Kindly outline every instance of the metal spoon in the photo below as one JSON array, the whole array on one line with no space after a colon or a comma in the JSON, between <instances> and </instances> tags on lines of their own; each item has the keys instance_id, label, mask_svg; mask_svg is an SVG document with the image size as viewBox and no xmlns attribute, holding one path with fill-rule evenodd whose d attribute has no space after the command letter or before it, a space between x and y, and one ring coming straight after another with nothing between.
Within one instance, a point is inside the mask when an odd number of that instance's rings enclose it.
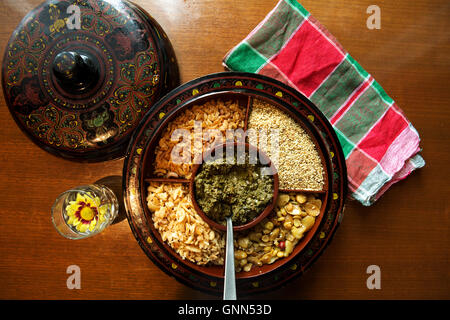
<instances>
[{"instance_id":1,"label":"metal spoon","mask_svg":"<svg viewBox=\"0 0 450 320\"><path fill-rule=\"evenodd\" d=\"M227 226L226 243L225 269L224 282L224 291L223 300L237 300L236 293L235 273L234 254L233 231L233 227L232 223L231 216L227 216L226 219Z\"/></svg>"}]
</instances>

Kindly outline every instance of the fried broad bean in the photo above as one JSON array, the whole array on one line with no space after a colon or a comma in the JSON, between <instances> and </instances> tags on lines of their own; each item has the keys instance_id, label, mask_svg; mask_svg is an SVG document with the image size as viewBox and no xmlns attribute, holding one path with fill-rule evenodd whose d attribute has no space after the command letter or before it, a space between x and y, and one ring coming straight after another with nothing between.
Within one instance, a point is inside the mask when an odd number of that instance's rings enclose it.
<instances>
[{"instance_id":1,"label":"fried broad bean","mask_svg":"<svg viewBox=\"0 0 450 320\"><path fill-rule=\"evenodd\" d=\"M273 257L272 252L268 252L262 256L260 261L264 264L268 264L271 258Z\"/></svg>"},{"instance_id":2,"label":"fried broad bean","mask_svg":"<svg viewBox=\"0 0 450 320\"><path fill-rule=\"evenodd\" d=\"M291 213L294 208L293 204L291 203L293 202L289 202L289 203L285 205L284 209L285 209L287 213Z\"/></svg>"},{"instance_id":3,"label":"fried broad bean","mask_svg":"<svg viewBox=\"0 0 450 320\"><path fill-rule=\"evenodd\" d=\"M269 235L269 239L272 241L273 241L277 238L280 233L280 228L277 228L272 231L271 232Z\"/></svg>"},{"instance_id":4,"label":"fried broad bean","mask_svg":"<svg viewBox=\"0 0 450 320\"><path fill-rule=\"evenodd\" d=\"M244 233L235 235L235 254L236 264L241 271L248 272L255 266L259 267L266 264L271 264L277 260L289 256L293 252L296 245L313 226L320 211L322 204L321 200L313 195L306 195L299 193L281 193L277 200L277 205L272 214L258 225L249 231Z\"/></svg>"},{"instance_id":5,"label":"fried broad bean","mask_svg":"<svg viewBox=\"0 0 450 320\"><path fill-rule=\"evenodd\" d=\"M239 260L247 258L247 253L245 251L239 250L234 253L235 259L238 259Z\"/></svg>"},{"instance_id":6,"label":"fried broad bean","mask_svg":"<svg viewBox=\"0 0 450 320\"><path fill-rule=\"evenodd\" d=\"M291 230L292 226L293 226L293 222L289 221L285 221L283 224L283 227L287 230Z\"/></svg>"},{"instance_id":7,"label":"fried broad bean","mask_svg":"<svg viewBox=\"0 0 450 320\"><path fill-rule=\"evenodd\" d=\"M302 211L297 203L295 203L294 205L293 203L292 209L289 213L290 215L295 216L300 216L302 213Z\"/></svg>"},{"instance_id":8,"label":"fried broad bean","mask_svg":"<svg viewBox=\"0 0 450 320\"><path fill-rule=\"evenodd\" d=\"M305 230L307 229L303 226L299 227L293 227L291 231L293 236L297 239L301 239L303 237Z\"/></svg>"},{"instance_id":9,"label":"fried broad bean","mask_svg":"<svg viewBox=\"0 0 450 320\"><path fill-rule=\"evenodd\" d=\"M311 229L315 222L315 218L311 216L307 216L303 218L301 222L302 224L306 229L305 231L307 231Z\"/></svg>"},{"instance_id":10,"label":"fried broad bean","mask_svg":"<svg viewBox=\"0 0 450 320\"><path fill-rule=\"evenodd\" d=\"M253 232L249 234L249 239L255 242L257 242L261 239L262 235L263 234Z\"/></svg>"},{"instance_id":11,"label":"fried broad bean","mask_svg":"<svg viewBox=\"0 0 450 320\"><path fill-rule=\"evenodd\" d=\"M277 201L277 205L281 208L282 207L289 202L290 198L288 194L280 194L278 197Z\"/></svg>"},{"instance_id":12,"label":"fried broad bean","mask_svg":"<svg viewBox=\"0 0 450 320\"><path fill-rule=\"evenodd\" d=\"M296 197L296 201L300 204L302 204L306 202L307 201L307 197L305 195L301 194L297 194Z\"/></svg>"},{"instance_id":13,"label":"fried broad bean","mask_svg":"<svg viewBox=\"0 0 450 320\"><path fill-rule=\"evenodd\" d=\"M286 257L291 253L292 253L294 246L293 241L287 240L285 241L285 245L284 256Z\"/></svg>"},{"instance_id":14,"label":"fried broad bean","mask_svg":"<svg viewBox=\"0 0 450 320\"><path fill-rule=\"evenodd\" d=\"M247 237L242 237L244 238L239 238L237 242L240 247L246 249L248 248L251 243L249 238Z\"/></svg>"},{"instance_id":15,"label":"fried broad bean","mask_svg":"<svg viewBox=\"0 0 450 320\"><path fill-rule=\"evenodd\" d=\"M320 200L316 201L317 200L309 200L305 205L305 210L307 214L314 217L319 215L320 214L321 202Z\"/></svg>"}]
</instances>

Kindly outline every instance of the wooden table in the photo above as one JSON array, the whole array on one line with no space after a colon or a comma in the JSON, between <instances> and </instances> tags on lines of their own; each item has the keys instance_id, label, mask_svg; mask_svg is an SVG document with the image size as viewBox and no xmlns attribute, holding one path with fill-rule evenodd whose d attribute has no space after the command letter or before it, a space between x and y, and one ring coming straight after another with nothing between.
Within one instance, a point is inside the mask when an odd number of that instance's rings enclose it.
<instances>
[{"instance_id":1,"label":"wooden table","mask_svg":"<svg viewBox=\"0 0 450 320\"><path fill-rule=\"evenodd\" d=\"M302 4L324 25L397 102L420 133L426 166L392 188L373 206L365 207L355 202L348 202L344 219L331 244L321 257L305 275L279 290L252 298L296 299L450 299L449 278L449 152L450 52L449 48L450 4L446 0L389 1L349 0L341 1L303 0ZM55 231L50 221L50 207L59 193L74 186L93 182L104 177L121 175L123 160L92 164L79 164L54 157L31 143L18 128L10 115L2 96L0 105L0 299L209 299L213 297L186 287L164 273L147 258L132 235L126 219L112 226L99 236L79 241L66 240ZM162 24L172 42L179 62L182 82L213 72L223 71L221 60L228 50L246 36L275 5L277 0L229 0L225 1L203 0L141 0L137 2ZM9 37L24 15L39 4L41 0L3 0L0 4L0 51L2 56ZM381 30L370 30L366 27L367 7L375 3L381 7ZM66 268L77 264L81 270L81 290L68 290ZM377 264L381 270L381 290L368 290L366 268Z\"/></svg>"}]
</instances>

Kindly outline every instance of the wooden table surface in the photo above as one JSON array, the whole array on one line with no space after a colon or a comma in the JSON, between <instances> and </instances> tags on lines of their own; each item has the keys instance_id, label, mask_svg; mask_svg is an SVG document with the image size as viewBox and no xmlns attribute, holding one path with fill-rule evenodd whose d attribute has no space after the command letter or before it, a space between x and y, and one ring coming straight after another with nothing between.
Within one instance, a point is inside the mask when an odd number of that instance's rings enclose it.
<instances>
[{"instance_id":1,"label":"wooden table surface","mask_svg":"<svg viewBox=\"0 0 450 320\"><path fill-rule=\"evenodd\" d=\"M390 1L356 0L327 1L321 0L303 0L302 4L333 34L357 61L377 80L404 111L421 135L425 167L394 186L373 206L365 207L355 202L348 202L343 221L331 244L306 274L281 289L251 298L296 299L449 299L449 193L448 181L450 161L449 152L450 52L449 47L450 3L445 0ZM188 288L165 274L148 259L134 238L126 219L113 225L100 235L80 241L66 240L55 231L50 221L50 208L58 194L74 186L91 183L108 176L121 176L123 159L93 164L74 163L52 156L29 141L16 125L9 113L2 95L0 104L0 299L210 299L215 297ZM223 71L221 60L228 50L246 36L275 5L278 0L141 0L136 2L149 12L165 29L175 49L180 68L182 83L209 73ZM26 13L39 4L41 0L1 0L0 5L0 51L2 56L9 37ZM381 30L370 30L366 27L367 7L376 3L381 9ZM381 290L368 290L366 268L371 265L379 265L381 272ZM81 270L81 289L68 290L66 268L77 264Z\"/></svg>"}]
</instances>

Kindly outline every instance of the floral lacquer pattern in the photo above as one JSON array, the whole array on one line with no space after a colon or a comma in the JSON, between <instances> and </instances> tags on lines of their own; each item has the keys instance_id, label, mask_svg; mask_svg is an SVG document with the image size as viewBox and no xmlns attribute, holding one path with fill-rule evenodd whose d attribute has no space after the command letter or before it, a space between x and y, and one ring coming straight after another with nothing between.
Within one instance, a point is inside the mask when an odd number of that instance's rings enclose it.
<instances>
[{"instance_id":1,"label":"floral lacquer pattern","mask_svg":"<svg viewBox=\"0 0 450 320\"><path fill-rule=\"evenodd\" d=\"M129 16L125 15L111 4L103 1L91 1L89 4L89 9L82 15L81 26L82 30L90 31L101 37L103 37L111 32L113 28L122 26L126 24L129 19ZM124 8L118 8L122 10Z\"/></svg>"},{"instance_id":2,"label":"floral lacquer pattern","mask_svg":"<svg viewBox=\"0 0 450 320\"><path fill-rule=\"evenodd\" d=\"M125 63L120 66L120 76L122 84L115 90L113 103L117 110L118 119L121 124L121 130L127 129L130 123L134 121L142 111L148 109L157 89L159 82L159 75L160 73L157 62L155 60L153 53L144 52L137 55L134 63Z\"/></svg>"},{"instance_id":3,"label":"floral lacquer pattern","mask_svg":"<svg viewBox=\"0 0 450 320\"><path fill-rule=\"evenodd\" d=\"M20 85L13 86L11 89L11 98L13 102L16 107L17 112L23 115L29 115L33 111L45 105L49 102L40 87L39 81L37 76L33 76L24 78Z\"/></svg>"},{"instance_id":4,"label":"floral lacquer pattern","mask_svg":"<svg viewBox=\"0 0 450 320\"><path fill-rule=\"evenodd\" d=\"M60 1L58 2L51 2L43 6L42 10L39 15L39 20L42 24L43 28L43 32L50 40L56 37L69 31L66 27L67 15L67 9L71 3L64 1Z\"/></svg>"},{"instance_id":5,"label":"floral lacquer pattern","mask_svg":"<svg viewBox=\"0 0 450 320\"><path fill-rule=\"evenodd\" d=\"M40 56L47 46L47 41L41 34L41 30L40 23L34 19L30 19L25 25L23 29L17 32L16 36L13 42L9 44L6 55L7 59L7 85L16 85L26 76L30 74L33 75L37 74Z\"/></svg>"},{"instance_id":6,"label":"floral lacquer pattern","mask_svg":"<svg viewBox=\"0 0 450 320\"><path fill-rule=\"evenodd\" d=\"M51 145L54 145L58 147L64 147L70 149L85 147L84 133L78 129L78 123L77 116L72 113L62 111L52 106L42 109L40 109L28 116L26 124L29 128L37 133L38 137L46 141Z\"/></svg>"},{"instance_id":7,"label":"floral lacquer pattern","mask_svg":"<svg viewBox=\"0 0 450 320\"><path fill-rule=\"evenodd\" d=\"M109 34L105 38L106 42L114 49L118 60L123 61L132 59L139 51L144 51L148 49L150 44L149 45L148 37L146 33L145 26L141 23L135 20L130 20L126 26L122 27L116 28Z\"/></svg>"},{"instance_id":8,"label":"floral lacquer pattern","mask_svg":"<svg viewBox=\"0 0 450 320\"><path fill-rule=\"evenodd\" d=\"M113 139L117 135L119 131L119 127L114 123L114 113L111 111L108 103L104 103L103 105L90 112L80 114L80 118L82 122L82 127L86 132L86 137L89 142L95 144L99 146L105 145Z\"/></svg>"}]
</instances>

